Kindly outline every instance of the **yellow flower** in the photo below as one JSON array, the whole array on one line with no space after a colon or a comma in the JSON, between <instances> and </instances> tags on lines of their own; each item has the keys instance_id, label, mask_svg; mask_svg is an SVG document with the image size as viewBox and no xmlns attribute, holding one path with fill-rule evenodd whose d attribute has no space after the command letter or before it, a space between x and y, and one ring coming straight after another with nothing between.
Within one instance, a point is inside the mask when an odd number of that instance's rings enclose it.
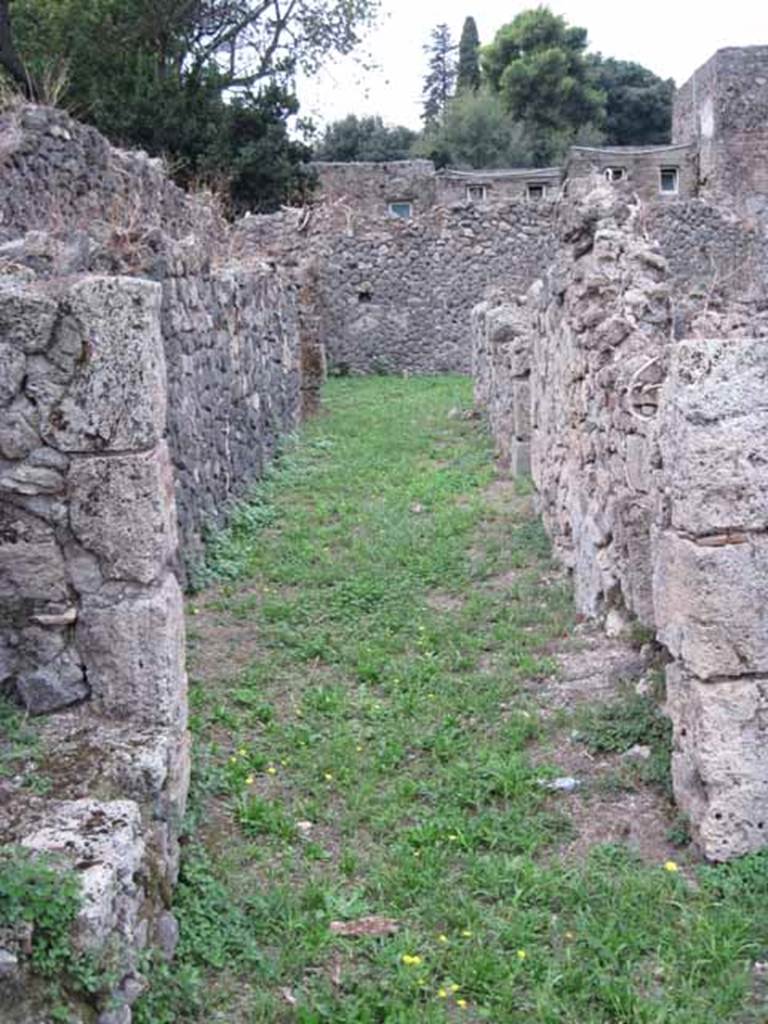
<instances>
[{"instance_id":1,"label":"yellow flower","mask_svg":"<svg viewBox=\"0 0 768 1024\"><path fill-rule=\"evenodd\" d=\"M249 775L246 779L246 785L251 786L249 785L253 785L254 781L254 777L253 775Z\"/></svg>"},{"instance_id":2,"label":"yellow flower","mask_svg":"<svg viewBox=\"0 0 768 1024\"><path fill-rule=\"evenodd\" d=\"M247 750L244 748L240 748L238 751L239 756L242 757L246 757L247 755Z\"/></svg>"},{"instance_id":3,"label":"yellow flower","mask_svg":"<svg viewBox=\"0 0 768 1024\"><path fill-rule=\"evenodd\" d=\"M459 991L460 987L458 984L453 983L449 986L450 992L454 994Z\"/></svg>"},{"instance_id":4,"label":"yellow flower","mask_svg":"<svg viewBox=\"0 0 768 1024\"><path fill-rule=\"evenodd\" d=\"M362 752L364 748L363 747L362 745L358 744L356 747L356 751L358 752Z\"/></svg>"},{"instance_id":5,"label":"yellow flower","mask_svg":"<svg viewBox=\"0 0 768 1024\"><path fill-rule=\"evenodd\" d=\"M416 966L421 965L423 961L421 956L417 955L403 954L401 958L403 964L410 966Z\"/></svg>"},{"instance_id":6,"label":"yellow flower","mask_svg":"<svg viewBox=\"0 0 768 1024\"><path fill-rule=\"evenodd\" d=\"M330 773L326 772L325 774L324 772L324 779L329 782L333 780L333 775Z\"/></svg>"},{"instance_id":7,"label":"yellow flower","mask_svg":"<svg viewBox=\"0 0 768 1024\"><path fill-rule=\"evenodd\" d=\"M524 949L521 949L517 950L517 954L518 959L523 960L527 959L527 953Z\"/></svg>"},{"instance_id":8,"label":"yellow flower","mask_svg":"<svg viewBox=\"0 0 768 1024\"><path fill-rule=\"evenodd\" d=\"M447 837L449 841L454 841L458 840L458 835L454 833L450 833Z\"/></svg>"},{"instance_id":9,"label":"yellow flower","mask_svg":"<svg viewBox=\"0 0 768 1024\"><path fill-rule=\"evenodd\" d=\"M235 764L237 763L237 759L235 756L231 756L229 759L229 763L231 764Z\"/></svg>"},{"instance_id":10,"label":"yellow flower","mask_svg":"<svg viewBox=\"0 0 768 1024\"><path fill-rule=\"evenodd\" d=\"M664 868L667 872L674 873L678 872L679 870L677 863L671 860L669 860L664 864Z\"/></svg>"},{"instance_id":11,"label":"yellow flower","mask_svg":"<svg viewBox=\"0 0 768 1024\"><path fill-rule=\"evenodd\" d=\"M466 938L471 938L473 934L471 930L465 929L466 930L462 930L461 935Z\"/></svg>"},{"instance_id":12,"label":"yellow flower","mask_svg":"<svg viewBox=\"0 0 768 1024\"><path fill-rule=\"evenodd\" d=\"M571 941L574 939L574 935L571 931L566 931L564 936L567 941Z\"/></svg>"},{"instance_id":13,"label":"yellow flower","mask_svg":"<svg viewBox=\"0 0 768 1024\"><path fill-rule=\"evenodd\" d=\"M468 1005L468 1003L466 999L461 998L461 999L456 1000L456 1005L462 1009L466 1009Z\"/></svg>"},{"instance_id":14,"label":"yellow flower","mask_svg":"<svg viewBox=\"0 0 768 1024\"><path fill-rule=\"evenodd\" d=\"M277 774L277 770L273 765L269 765L266 770L268 775L275 775Z\"/></svg>"},{"instance_id":15,"label":"yellow flower","mask_svg":"<svg viewBox=\"0 0 768 1024\"><path fill-rule=\"evenodd\" d=\"M444 934L440 934L438 937L438 941L441 943L446 944L449 942L448 937Z\"/></svg>"},{"instance_id":16,"label":"yellow flower","mask_svg":"<svg viewBox=\"0 0 768 1024\"><path fill-rule=\"evenodd\" d=\"M448 994L446 989L442 987L438 990L437 996L438 994L438 998L443 999L447 999Z\"/></svg>"}]
</instances>

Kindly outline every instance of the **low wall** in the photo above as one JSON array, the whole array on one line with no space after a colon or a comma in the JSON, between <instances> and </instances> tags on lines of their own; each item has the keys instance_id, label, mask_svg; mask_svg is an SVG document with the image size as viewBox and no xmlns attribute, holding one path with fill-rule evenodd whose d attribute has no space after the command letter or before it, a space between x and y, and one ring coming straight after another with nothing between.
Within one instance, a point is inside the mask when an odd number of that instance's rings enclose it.
<instances>
[{"instance_id":1,"label":"low wall","mask_svg":"<svg viewBox=\"0 0 768 1024\"><path fill-rule=\"evenodd\" d=\"M634 617L654 631L673 659L667 673L669 710L675 727L674 778L676 796L706 856L722 860L766 846L765 809L768 803L764 725L768 693L763 679L765 634L760 617L766 576L761 547L764 511L758 497L768 483L758 446L765 424L765 342L744 336L744 318L702 311L691 328L738 326L729 340L675 339L673 292L676 283L659 245L646 239L644 207L616 200L615 194L602 186L580 204L562 210L557 224L562 246L556 263L523 300L482 303L473 315L477 400L487 407L499 452L515 472L525 472L530 464L544 520L558 556L573 572L578 608L587 615L605 617L609 629L620 630ZM764 335L764 316L755 313L752 325Z\"/></svg>"}]
</instances>

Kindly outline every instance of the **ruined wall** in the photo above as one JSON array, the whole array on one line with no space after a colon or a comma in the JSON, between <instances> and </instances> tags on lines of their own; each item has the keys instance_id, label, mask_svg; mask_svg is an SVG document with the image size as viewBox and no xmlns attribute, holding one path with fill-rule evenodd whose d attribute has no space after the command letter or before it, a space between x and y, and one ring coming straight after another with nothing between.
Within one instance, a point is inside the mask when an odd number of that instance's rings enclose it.
<instances>
[{"instance_id":1,"label":"ruined wall","mask_svg":"<svg viewBox=\"0 0 768 1024\"><path fill-rule=\"evenodd\" d=\"M582 203L561 210L557 225L562 247L555 263L524 300L487 300L474 311L476 396L487 408L497 447L514 472L525 472L528 456L544 520L558 556L573 572L578 607L585 615L604 617L609 630L622 630L633 617L652 628L672 659L667 673L668 707L674 726L673 772L676 796L706 856L719 861L766 846L768 692L763 617L766 565L763 549L765 473L762 451L765 430L768 320L763 304L721 295L717 303L681 302L688 315L678 323L675 296L683 282L672 274L658 244L648 238L644 208L621 201L603 185Z\"/></svg>"},{"instance_id":2,"label":"ruined wall","mask_svg":"<svg viewBox=\"0 0 768 1024\"><path fill-rule=\"evenodd\" d=\"M572 147L567 160L566 174L569 179L581 179L590 177L593 173L604 174L607 169L611 168L623 170L625 183L643 199L649 202L669 203L681 198L692 198L698 193L698 164L695 144L691 142L675 146L616 147ZM662 193L660 175L662 168L673 168L678 170L678 190L674 193Z\"/></svg>"},{"instance_id":3,"label":"ruined wall","mask_svg":"<svg viewBox=\"0 0 768 1024\"><path fill-rule=\"evenodd\" d=\"M175 927L165 904L178 869L178 836L189 776L182 592L175 571L178 553L172 467L166 440L167 383L160 327L160 285L121 277L86 277L55 284L24 276L5 277L0 286L0 357L4 370L0 392L0 690L15 693L32 715L63 710L44 731L52 788L46 796L32 796L19 779L6 781L0 813L0 843L58 855L79 875L84 898L74 932L76 949L111 958L115 976L110 990L99 994L103 1010L112 999L122 1006L120 1022L131 1020L128 1005L141 989L136 980L139 953L151 940L167 945ZM0 934L5 970L0 991L0 1017L12 1024L38 1019L41 989L23 967L29 934Z\"/></svg>"},{"instance_id":4,"label":"ruined wall","mask_svg":"<svg viewBox=\"0 0 768 1024\"><path fill-rule=\"evenodd\" d=\"M21 266L51 280L79 273L124 274L153 280L161 283L161 324L169 381L169 442L173 463L183 555L188 563L199 557L204 527L221 524L228 508L259 477L274 454L279 437L295 429L304 403L310 409L315 401L302 399L302 392L316 396L322 376L303 374L298 299L301 277L255 259L241 260L233 253L230 230L208 197L190 197L167 179L160 161L114 149L99 133L72 120L62 111L22 106L3 115L7 134L0 167L0 266Z\"/></svg>"},{"instance_id":5,"label":"ruined wall","mask_svg":"<svg viewBox=\"0 0 768 1024\"><path fill-rule=\"evenodd\" d=\"M675 142L697 141L700 155L701 195L711 200L735 206L744 212L764 215L768 209L768 169L764 156L768 142L766 119L768 112L768 46L752 46L719 50L681 89L676 98L673 121L673 138Z\"/></svg>"},{"instance_id":6,"label":"ruined wall","mask_svg":"<svg viewBox=\"0 0 768 1024\"><path fill-rule=\"evenodd\" d=\"M523 292L544 269L554 253L553 203L519 200L485 204L462 203L439 208L408 221L345 210L341 204L322 206L310 216L297 211L278 216L246 218L239 227L240 251L281 261L315 257L317 269L318 315L330 365L354 372L469 372L471 362L470 313L478 294L499 279Z\"/></svg>"},{"instance_id":7,"label":"ruined wall","mask_svg":"<svg viewBox=\"0 0 768 1024\"><path fill-rule=\"evenodd\" d=\"M178 868L178 836L185 805L189 768L181 567L198 559L205 526L222 523L232 501L244 494L272 459L279 439L316 405L324 368L310 268L286 271L255 258L238 259L230 230L210 202L186 195L166 180L160 162L114 150L96 133L59 112L19 105L3 116L5 133L0 161L0 690L41 720L41 769L53 784L47 796L31 796L22 779L3 784L0 840L37 854L59 850L82 881L83 905L72 934L77 948L110 959L110 983L88 1003L72 996L74 1018L108 1024L130 1024L130 1005L142 990L138 958L150 943L171 956L177 928L167 908ZM17 1024L45 1018L51 1000L27 967L29 930L0 931L0 1019Z\"/></svg>"}]
</instances>

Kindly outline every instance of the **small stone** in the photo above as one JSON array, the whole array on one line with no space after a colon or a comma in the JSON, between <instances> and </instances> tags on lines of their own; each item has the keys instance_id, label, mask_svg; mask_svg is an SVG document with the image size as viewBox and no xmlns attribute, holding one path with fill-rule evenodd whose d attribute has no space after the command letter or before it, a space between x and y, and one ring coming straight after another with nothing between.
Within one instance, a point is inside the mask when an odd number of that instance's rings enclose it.
<instances>
[{"instance_id":1,"label":"small stone","mask_svg":"<svg viewBox=\"0 0 768 1024\"><path fill-rule=\"evenodd\" d=\"M158 918L155 927L155 942L163 958L169 963L174 956L179 937L179 925L174 915L165 910Z\"/></svg>"},{"instance_id":2,"label":"small stone","mask_svg":"<svg viewBox=\"0 0 768 1024\"><path fill-rule=\"evenodd\" d=\"M652 751L650 747L645 745L636 744L621 755L623 760L634 760L645 761L649 760L652 755Z\"/></svg>"},{"instance_id":3,"label":"small stone","mask_svg":"<svg viewBox=\"0 0 768 1024\"><path fill-rule=\"evenodd\" d=\"M127 1004L122 1006L110 1009L99 1015L97 1020L97 1024L131 1024L132 1020L132 1013L131 1009Z\"/></svg>"},{"instance_id":4,"label":"small stone","mask_svg":"<svg viewBox=\"0 0 768 1024\"><path fill-rule=\"evenodd\" d=\"M45 614L39 614L33 617L34 621L42 626L51 627L60 627L74 624L77 620L78 612L77 608L73 606L59 613Z\"/></svg>"},{"instance_id":5,"label":"small stone","mask_svg":"<svg viewBox=\"0 0 768 1024\"><path fill-rule=\"evenodd\" d=\"M52 663L21 674L16 682L16 688L19 696L28 712L33 715L48 713L69 706L85 699L89 696L89 687L84 675L83 668L73 650L67 650Z\"/></svg>"},{"instance_id":6,"label":"small stone","mask_svg":"<svg viewBox=\"0 0 768 1024\"><path fill-rule=\"evenodd\" d=\"M570 793L576 791L581 785L581 781L573 777L561 777L553 780L543 781L543 785L548 789L554 792L559 792Z\"/></svg>"},{"instance_id":7,"label":"small stone","mask_svg":"<svg viewBox=\"0 0 768 1024\"><path fill-rule=\"evenodd\" d=\"M17 956L8 950L4 949L0 949L0 980L9 980L15 977L19 971L19 962Z\"/></svg>"},{"instance_id":8,"label":"small stone","mask_svg":"<svg viewBox=\"0 0 768 1024\"><path fill-rule=\"evenodd\" d=\"M44 494L58 494L63 492L65 487L64 478L60 472L54 469L26 464L22 464L15 467L0 477L0 491L4 491L28 496Z\"/></svg>"}]
</instances>

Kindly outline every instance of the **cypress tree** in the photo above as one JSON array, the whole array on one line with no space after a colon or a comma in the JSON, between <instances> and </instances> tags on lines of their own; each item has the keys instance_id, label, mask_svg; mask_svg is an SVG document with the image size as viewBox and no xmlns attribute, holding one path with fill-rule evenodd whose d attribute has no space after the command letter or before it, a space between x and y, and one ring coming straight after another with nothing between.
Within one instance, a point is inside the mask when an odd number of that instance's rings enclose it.
<instances>
[{"instance_id":1,"label":"cypress tree","mask_svg":"<svg viewBox=\"0 0 768 1024\"><path fill-rule=\"evenodd\" d=\"M480 85L480 72L479 55L480 41L475 19L470 16L465 20L459 45L457 92L470 91L476 91Z\"/></svg>"}]
</instances>

